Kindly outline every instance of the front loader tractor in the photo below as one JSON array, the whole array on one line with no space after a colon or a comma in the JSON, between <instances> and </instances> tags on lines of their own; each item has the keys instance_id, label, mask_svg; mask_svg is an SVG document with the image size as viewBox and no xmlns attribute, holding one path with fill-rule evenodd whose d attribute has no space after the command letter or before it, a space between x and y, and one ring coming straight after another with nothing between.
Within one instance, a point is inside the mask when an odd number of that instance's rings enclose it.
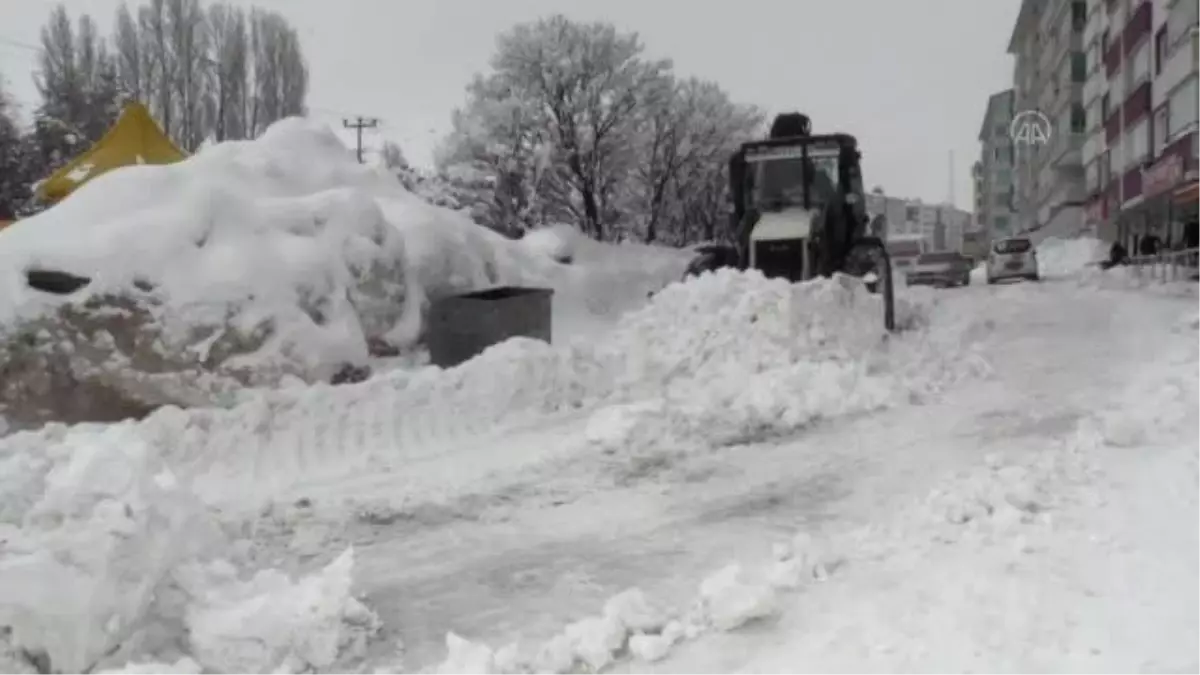
<instances>
[{"instance_id":1,"label":"front loader tractor","mask_svg":"<svg viewBox=\"0 0 1200 675\"><path fill-rule=\"evenodd\" d=\"M797 283L839 272L862 278L872 292L882 293L885 328L895 330L894 295L890 262L885 244L879 237L868 236L869 222L865 201L857 139L847 134L812 135L808 117L797 112L776 116L768 139L744 143L729 161L730 192L732 200L731 227L736 239L735 245L717 244L698 249L699 256L689 265L688 276L723 267L758 270L768 277L781 277Z\"/></svg>"}]
</instances>

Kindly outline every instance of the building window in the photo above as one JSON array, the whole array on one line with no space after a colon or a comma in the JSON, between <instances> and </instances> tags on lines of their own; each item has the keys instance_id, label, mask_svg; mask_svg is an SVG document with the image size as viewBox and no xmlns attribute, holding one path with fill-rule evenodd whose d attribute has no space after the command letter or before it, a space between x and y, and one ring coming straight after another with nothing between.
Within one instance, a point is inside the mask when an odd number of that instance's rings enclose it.
<instances>
[{"instance_id":1,"label":"building window","mask_svg":"<svg viewBox=\"0 0 1200 675\"><path fill-rule=\"evenodd\" d=\"M1198 110L1196 106L1196 80L1186 80L1172 93L1169 105L1171 109L1166 120L1166 139L1170 141L1195 123Z\"/></svg>"},{"instance_id":2,"label":"building window","mask_svg":"<svg viewBox=\"0 0 1200 675\"><path fill-rule=\"evenodd\" d=\"M1072 52L1070 61L1071 79L1072 83L1084 83L1087 77L1087 64L1086 53L1082 52Z\"/></svg>"},{"instance_id":3,"label":"building window","mask_svg":"<svg viewBox=\"0 0 1200 675\"><path fill-rule=\"evenodd\" d=\"M1087 128L1086 110L1082 104L1078 103L1073 103L1070 112L1070 131L1074 134L1081 134L1086 132Z\"/></svg>"},{"instance_id":4,"label":"building window","mask_svg":"<svg viewBox=\"0 0 1200 675\"><path fill-rule=\"evenodd\" d=\"M919 219L919 207L911 205L906 206L906 221L911 222L917 222Z\"/></svg>"},{"instance_id":5,"label":"building window","mask_svg":"<svg viewBox=\"0 0 1200 675\"><path fill-rule=\"evenodd\" d=\"M1161 74L1168 54L1167 27L1165 23L1156 33L1154 39L1155 63L1155 74Z\"/></svg>"},{"instance_id":6,"label":"building window","mask_svg":"<svg viewBox=\"0 0 1200 675\"><path fill-rule=\"evenodd\" d=\"M1005 193L1001 193L993 195L993 206L1000 208L1007 208L1009 203L1008 195Z\"/></svg>"},{"instance_id":7,"label":"building window","mask_svg":"<svg viewBox=\"0 0 1200 675\"><path fill-rule=\"evenodd\" d=\"M1102 125L1107 123L1110 113L1110 97L1108 93L1106 93L1102 96L1101 101L1100 122Z\"/></svg>"},{"instance_id":8,"label":"building window","mask_svg":"<svg viewBox=\"0 0 1200 675\"><path fill-rule=\"evenodd\" d=\"M1159 156L1166 145L1168 135L1169 105L1165 104L1154 112L1154 121L1152 134L1154 153L1155 157Z\"/></svg>"},{"instance_id":9,"label":"building window","mask_svg":"<svg viewBox=\"0 0 1200 675\"><path fill-rule=\"evenodd\" d=\"M1149 40L1145 40L1134 50L1131 66L1126 69L1129 73L1130 80L1128 86L1128 91L1132 92L1141 82L1149 78L1151 70L1151 56Z\"/></svg>"},{"instance_id":10,"label":"building window","mask_svg":"<svg viewBox=\"0 0 1200 675\"><path fill-rule=\"evenodd\" d=\"M1140 165L1147 159L1149 151L1149 126L1148 121L1144 117L1125 133L1126 146L1125 169L1131 169Z\"/></svg>"},{"instance_id":11,"label":"building window","mask_svg":"<svg viewBox=\"0 0 1200 675\"><path fill-rule=\"evenodd\" d=\"M1111 177L1111 154L1109 150L1105 150L1099 157L1098 175L1099 185L1102 189L1109 184Z\"/></svg>"},{"instance_id":12,"label":"building window","mask_svg":"<svg viewBox=\"0 0 1200 675\"><path fill-rule=\"evenodd\" d=\"M1125 100L1125 79L1126 75L1125 71L1128 70L1128 64L1122 64L1112 76L1109 80L1109 95L1113 101L1116 101L1118 105Z\"/></svg>"},{"instance_id":13,"label":"building window","mask_svg":"<svg viewBox=\"0 0 1200 675\"><path fill-rule=\"evenodd\" d=\"M1109 32L1106 28L1102 33L1100 42L1101 46L1101 58L1103 59L1106 54L1107 54L1109 46Z\"/></svg>"},{"instance_id":14,"label":"building window","mask_svg":"<svg viewBox=\"0 0 1200 675\"><path fill-rule=\"evenodd\" d=\"M992 222L994 231L1000 233L1007 233L1009 229L1009 217L1005 216L995 216Z\"/></svg>"},{"instance_id":15,"label":"building window","mask_svg":"<svg viewBox=\"0 0 1200 675\"><path fill-rule=\"evenodd\" d=\"M1074 31L1079 32L1083 31L1087 20L1087 4L1086 0L1074 0L1071 4L1072 16L1071 26Z\"/></svg>"}]
</instances>

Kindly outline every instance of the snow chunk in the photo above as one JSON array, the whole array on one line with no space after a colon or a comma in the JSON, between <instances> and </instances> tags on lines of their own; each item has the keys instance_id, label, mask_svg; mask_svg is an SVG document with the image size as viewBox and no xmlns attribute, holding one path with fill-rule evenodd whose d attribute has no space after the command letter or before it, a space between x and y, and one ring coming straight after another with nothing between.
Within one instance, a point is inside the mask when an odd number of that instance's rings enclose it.
<instances>
[{"instance_id":1,"label":"snow chunk","mask_svg":"<svg viewBox=\"0 0 1200 675\"><path fill-rule=\"evenodd\" d=\"M560 263L568 264L573 262L578 239L582 236L576 229L565 225L555 225L526 232L520 242L531 251Z\"/></svg>"},{"instance_id":2,"label":"snow chunk","mask_svg":"<svg viewBox=\"0 0 1200 675\"><path fill-rule=\"evenodd\" d=\"M1109 245L1095 237L1083 237L1064 239L1051 237L1040 242L1037 247L1039 270L1043 277L1063 277L1077 274L1098 262L1107 258Z\"/></svg>"},{"instance_id":3,"label":"snow chunk","mask_svg":"<svg viewBox=\"0 0 1200 675\"><path fill-rule=\"evenodd\" d=\"M733 563L702 581L700 592L701 598L712 626L721 631L733 630L751 621L771 616L778 611L776 590L767 582L748 573L740 564Z\"/></svg>"},{"instance_id":4,"label":"snow chunk","mask_svg":"<svg viewBox=\"0 0 1200 675\"><path fill-rule=\"evenodd\" d=\"M446 635L447 658L438 668L436 672L446 674L483 674L496 672L495 660L493 651L485 645L472 642L451 632Z\"/></svg>"},{"instance_id":5,"label":"snow chunk","mask_svg":"<svg viewBox=\"0 0 1200 675\"><path fill-rule=\"evenodd\" d=\"M187 624L194 653L207 666L226 672L305 672L310 669L329 670L340 656L361 657L365 646L365 639L379 629L378 618L351 596L353 550L348 549L320 572L295 582L276 570L263 571L247 582L232 581L199 589L198 601L187 613Z\"/></svg>"}]
</instances>

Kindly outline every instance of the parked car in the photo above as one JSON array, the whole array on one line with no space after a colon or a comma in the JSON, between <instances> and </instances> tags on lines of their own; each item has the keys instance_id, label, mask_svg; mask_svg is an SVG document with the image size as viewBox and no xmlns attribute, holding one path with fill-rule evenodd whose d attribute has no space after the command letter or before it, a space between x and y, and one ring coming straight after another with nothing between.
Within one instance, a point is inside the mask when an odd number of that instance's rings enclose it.
<instances>
[{"instance_id":1,"label":"parked car","mask_svg":"<svg viewBox=\"0 0 1200 675\"><path fill-rule=\"evenodd\" d=\"M1040 281L1040 275L1036 251L1031 240L1025 237L1014 237L995 241L990 248L986 271L987 283L992 284L1002 280L1017 279Z\"/></svg>"},{"instance_id":2,"label":"parked car","mask_svg":"<svg viewBox=\"0 0 1200 675\"><path fill-rule=\"evenodd\" d=\"M969 285L972 266L972 260L956 251L921 253L906 275L908 285L930 285L940 287L963 286Z\"/></svg>"}]
</instances>

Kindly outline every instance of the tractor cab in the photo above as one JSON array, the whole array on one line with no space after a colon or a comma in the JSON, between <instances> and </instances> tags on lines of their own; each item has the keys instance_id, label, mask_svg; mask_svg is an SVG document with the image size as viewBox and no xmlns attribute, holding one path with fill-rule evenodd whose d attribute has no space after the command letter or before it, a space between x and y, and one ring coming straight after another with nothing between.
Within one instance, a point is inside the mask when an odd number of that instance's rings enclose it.
<instances>
[{"instance_id":1,"label":"tractor cab","mask_svg":"<svg viewBox=\"0 0 1200 675\"><path fill-rule=\"evenodd\" d=\"M779 276L798 281L829 274L839 268L851 242L865 230L868 218L864 206L857 142L845 133L820 136L794 136L745 143L730 161L731 193L744 266L759 270L768 276Z\"/></svg>"},{"instance_id":2,"label":"tractor cab","mask_svg":"<svg viewBox=\"0 0 1200 675\"><path fill-rule=\"evenodd\" d=\"M890 260L883 240L867 232L870 219L866 209L858 143L854 136L841 133L812 135L809 117L800 113L786 113L776 116L768 139L744 143L729 161L729 182L731 201L730 230L736 245L702 251L689 267L684 278L724 267L756 270L766 276L797 282L840 273L861 277L870 291L883 293L885 322L888 331L894 328L894 303Z\"/></svg>"}]
</instances>

